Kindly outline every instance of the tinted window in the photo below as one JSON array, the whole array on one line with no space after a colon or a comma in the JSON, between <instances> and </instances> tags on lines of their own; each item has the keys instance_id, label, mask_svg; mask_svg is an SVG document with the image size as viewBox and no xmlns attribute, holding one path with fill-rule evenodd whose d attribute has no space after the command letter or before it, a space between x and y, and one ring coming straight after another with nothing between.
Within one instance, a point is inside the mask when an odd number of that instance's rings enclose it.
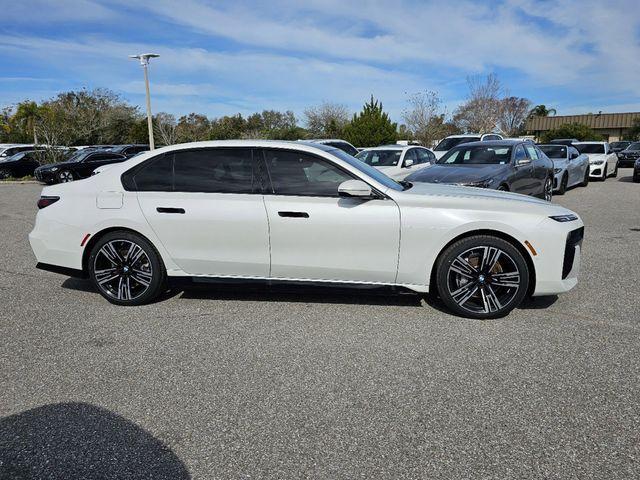
<instances>
[{"instance_id":1,"label":"tinted window","mask_svg":"<svg viewBox=\"0 0 640 480\"><path fill-rule=\"evenodd\" d=\"M367 164L375 167L384 166L397 166L403 152L399 150L370 150L359 152L356 157L358 159Z\"/></svg>"},{"instance_id":2,"label":"tinted window","mask_svg":"<svg viewBox=\"0 0 640 480\"><path fill-rule=\"evenodd\" d=\"M429 163L431 160L430 152L428 150L424 149L416 149L416 151L418 159L418 163L424 164L425 163Z\"/></svg>"},{"instance_id":3,"label":"tinted window","mask_svg":"<svg viewBox=\"0 0 640 480\"><path fill-rule=\"evenodd\" d=\"M405 153L405 157L403 161L405 167L406 165L407 167L407 160L412 160L414 165L418 163L418 158L417 154L416 149L410 149Z\"/></svg>"},{"instance_id":4,"label":"tinted window","mask_svg":"<svg viewBox=\"0 0 640 480\"><path fill-rule=\"evenodd\" d=\"M341 150L351 155L355 156L358 152L358 150L349 144L345 142L328 142L330 143L326 143L326 145L332 146Z\"/></svg>"},{"instance_id":5,"label":"tinted window","mask_svg":"<svg viewBox=\"0 0 640 480\"><path fill-rule=\"evenodd\" d=\"M605 154L605 148L604 144L594 144L578 143L573 145L582 153L589 154Z\"/></svg>"},{"instance_id":6,"label":"tinted window","mask_svg":"<svg viewBox=\"0 0 640 480\"><path fill-rule=\"evenodd\" d=\"M133 147L128 147L123 153L129 156L133 155L140 152L148 150L148 147L144 146L135 146Z\"/></svg>"},{"instance_id":7,"label":"tinted window","mask_svg":"<svg viewBox=\"0 0 640 480\"><path fill-rule=\"evenodd\" d=\"M484 141L491 140L499 140L503 139L499 136L497 135L485 135L482 140Z\"/></svg>"},{"instance_id":8,"label":"tinted window","mask_svg":"<svg viewBox=\"0 0 640 480\"><path fill-rule=\"evenodd\" d=\"M340 159L359 171L366 176L371 178L390 189L398 191L402 191L405 187L378 170L362 162L340 150L336 149L328 153Z\"/></svg>"},{"instance_id":9,"label":"tinted window","mask_svg":"<svg viewBox=\"0 0 640 480\"><path fill-rule=\"evenodd\" d=\"M449 150L457 145L470 142L479 141L481 137L456 137L452 138L446 138L441 141L433 150L440 151L445 151Z\"/></svg>"},{"instance_id":10,"label":"tinted window","mask_svg":"<svg viewBox=\"0 0 640 480\"><path fill-rule=\"evenodd\" d=\"M184 192L235 193L251 193L253 182L253 163L250 149L200 149L187 151L178 151L174 153L174 190Z\"/></svg>"},{"instance_id":11,"label":"tinted window","mask_svg":"<svg viewBox=\"0 0 640 480\"><path fill-rule=\"evenodd\" d=\"M558 145L546 145L539 147L549 158L556 159L562 159L567 158L567 147ZM576 149L571 148L572 151Z\"/></svg>"},{"instance_id":12,"label":"tinted window","mask_svg":"<svg viewBox=\"0 0 640 480\"><path fill-rule=\"evenodd\" d=\"M631 143L627 148L627 150L640 150L640 142L633 142L635 143Z\"/></svg>"},{"instance_id":13,"label":"tinted window","mask_svg":"<svg viewBox=\"0 0 640 480\"><path fill-rule=\"evenodd\" d=\"M173 191L173 156L168 154L144 163L142 168L136 172L133 178L136 190L141 191ZM123 178L123 184L128 182Z\"/></svg>"},{"instance_id":14,"label":"tinted window","mask_svg":"<svg viewBox=\"0 0 640 480\"><path fill-rule=\"evenodd\" d=\"M481 146L477 145L467 147L461 146L451 150L436 163L445 165L450 164L508 164L511 154L511 146ZM522 152L524 155L524 149L520 146Z\"/></svg>"},{"instance_id":15,"label":"tinted window","mask_svg":"<svg viewBox=\"0 0 640 480\"><path fill-rule=\"evenodd\" d=\"M302 152L279 150L265 150L264 154L274 193L286 195L315 196L338 196L338 187L342 182L353 179L351 175L327 161Z\"/></svg>"},{"instance_id":16,"label":"tinted window","mask_svg":"<svg viewBox=\"0 0 640 480\"><path fill-rule=\"evenodd\" d=\"M522 145L518 145L515 150L515 160L516 162L520 160L526 159L528 158L525 151L524 147Z\"/></svg>"}]
</instances>

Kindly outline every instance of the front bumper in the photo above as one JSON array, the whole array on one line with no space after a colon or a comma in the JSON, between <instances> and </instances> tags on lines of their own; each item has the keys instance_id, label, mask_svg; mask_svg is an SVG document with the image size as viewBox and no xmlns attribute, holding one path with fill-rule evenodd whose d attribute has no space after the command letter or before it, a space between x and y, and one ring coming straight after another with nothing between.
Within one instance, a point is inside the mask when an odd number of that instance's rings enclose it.
<instances>
[{"instance_id":1,"label":"front bumper","mask_svg":"<svg viewBox=\"0 0 640 480\"><path fill-rule=\"evenodd\" d=\"M54 183L56 182L57 178L55 174L56 173L49 170L40 170L36 169L34 172L34 176L38 181L49 184Z\"/></svg>"},{"instance_id":2,"label":"front bumper","mask_svg":"<svg viewBox=\"0 0 640 480\"><path fill-rule=\"evenodd\" d=\"M589 172L590 177L599 177L599 178L603 177L606 164L606 162L602 164L589 164L590 174Z\"/></svg>"},{"instance_id":3,"label":"front bumper","mask_svg":"<svg viewBox=\"0 0 640 480\"><path fill-rule=\"evenodd\" d=\"M636 161L639 157L634 157L636 158L630 157L623 157L619 156L618 158L619 166L625 168L630 167L634 167L634 165Z\"/></svg>"}]
</instances>

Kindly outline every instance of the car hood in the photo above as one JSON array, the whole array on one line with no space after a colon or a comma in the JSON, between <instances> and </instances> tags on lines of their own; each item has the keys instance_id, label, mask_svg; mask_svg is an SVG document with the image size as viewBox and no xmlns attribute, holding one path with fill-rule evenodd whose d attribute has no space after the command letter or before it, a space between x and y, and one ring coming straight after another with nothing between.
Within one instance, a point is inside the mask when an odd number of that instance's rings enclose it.
<instances>
[{"instance_id":1,"label":"car hood","mask_svg":"<svg viewBox=\"0 0 640 480\"><path fill-rule=\"evenodd\" d=\"M430 168L415 172L406 179L410 181L433 183L447 183L451 184L462 183L467 183L481 181L501 175L508 170L509 165L505 164L500 164L454 165L444 165L434 164Z\"/></svg>"}]
</instances>

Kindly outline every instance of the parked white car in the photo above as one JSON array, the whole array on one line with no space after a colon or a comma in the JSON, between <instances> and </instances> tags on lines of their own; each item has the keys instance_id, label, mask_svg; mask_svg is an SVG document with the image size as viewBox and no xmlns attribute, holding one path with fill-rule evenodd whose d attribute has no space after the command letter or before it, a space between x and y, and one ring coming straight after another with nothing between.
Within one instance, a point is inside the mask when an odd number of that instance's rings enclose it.
<instances>
[{"instance_id":1,"label":"parked white car","mask_svg":"<svg viewBox=\"0 0 640 480\"><path fill-rule=\"evenodd\" d=\"M503 140L502 136L498 134L463 134L459 135L451 135L440 141L434 149L434 152L438 160L444 156L448 151L459 144L478 141L495 140Z\"/></svg>"},{"instance_id":2,"label":"parked white car","mask_svg":"<svg viewBox=\"0 0 640 480\"><path fill-rule=\"evenodd\" d=\"M550 144L546 145L539 145L540 150L554 163L554 191L560 195L564 194L567 189L576 185L587 186L589 182L590 172L589 157L585 154L580 154L578 150L573 146L569 146L557 144Z\"/></svg>"},{"instance_id":3,"label":"parked white car","mask_svg":"<svg viewBox=\"0 0 640 480\"><path fill-rule=\"evenodd\" d=\"M340 150L322 145L280 141L239 140L190 143L161 148L132 158L84 180L45 187L38 203L39 211L29 239L40 269L88 277L107 300L117 305L140 305L151 301L165 291L168 279L187 278L202 282L224 279L328 284L387 285L422 292L438 292L444 303L457 314L474 318L491 318L506 315L528 295L549 295L565 292L577 285L583 224L577 215L563 207L531 197L499 191L435 184L400 185L384 174Z\"/></svg>"},{"instance_id":4,"label":"parked white car","mask_svg":"<svg viewBox=\"0 0 640 480\"><path fill-rule=\"evenodd\" d=\"M402 145L394 144L383 146L364 149L356 155L356 158L371 166L383 172L388 176L398 181L417 171L429 166L437 160L433 151L421 146Z\"/></svg>"},{"instance_id":5,"label":"parked white car","mask_svg":"<svg viewBox=\"0 0 640 480\"><path fill-rule=\"evenodd\" d=\"M588 142L581 142L573 143L573 145L579 152L587 155L589 159L590 169L590 177L605 181L608 176L617 177L618 169L618 159L617 155L611 148L608 142L602 142L590 141Z\"/></svg>"}]
</instances>

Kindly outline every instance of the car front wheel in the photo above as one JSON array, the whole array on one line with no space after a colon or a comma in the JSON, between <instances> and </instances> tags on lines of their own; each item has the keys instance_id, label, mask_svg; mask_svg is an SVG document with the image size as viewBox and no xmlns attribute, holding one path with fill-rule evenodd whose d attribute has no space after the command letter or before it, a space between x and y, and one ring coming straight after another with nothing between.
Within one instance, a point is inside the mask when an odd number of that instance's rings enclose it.
<instances>
[{"instance_id":1,"label":"car front wheel","mask_svg":"<svg viewBox=\"0 0 640 480\"><path fill-rule=\"evenodd\" d=\"M503 317L520 304L526 295L529 285L529 270L523 255L510 243L498 237L482 235L462 239L446 249L439 259L436 272L438 292L445 305L458 315L469 318L484 319Z\"/></svg>"},{"instance_id":2,"label":"car front wheel","mask_svg":"<svg viewBox=\"0 0 640 480\"><path fill-rule=\"evenodd\" d=\"M548 177L545 182L544 186L543 197L546 200L550 202L552 200L553 194L553 181L551 177Z\"/></svg>"},{"instance_id":3,"label":"car front wheel","mask_svg":"<svg viewBox=\"0 0 640 480\"><path fill-rule=\"evenodd\" d=\"M93 246L88 262L90 277L101 295L114 304L127 306L140 305L151 302L164 291L166 279L166 271L162 261L156 250L146 239L132 232L109 232Z\"/></svg>"},{"instance_id":4,"label":"car front wheel","mask_svg":"<svg viewBox=\"0 0 640 480\"><path fill-rule=\"evenodd\" d=\"M74 177L72 172L67 170L63 170L58 173L58 179L60 183L65 183L70 182L74 180Z\"/></svg>"}]
</instances>

